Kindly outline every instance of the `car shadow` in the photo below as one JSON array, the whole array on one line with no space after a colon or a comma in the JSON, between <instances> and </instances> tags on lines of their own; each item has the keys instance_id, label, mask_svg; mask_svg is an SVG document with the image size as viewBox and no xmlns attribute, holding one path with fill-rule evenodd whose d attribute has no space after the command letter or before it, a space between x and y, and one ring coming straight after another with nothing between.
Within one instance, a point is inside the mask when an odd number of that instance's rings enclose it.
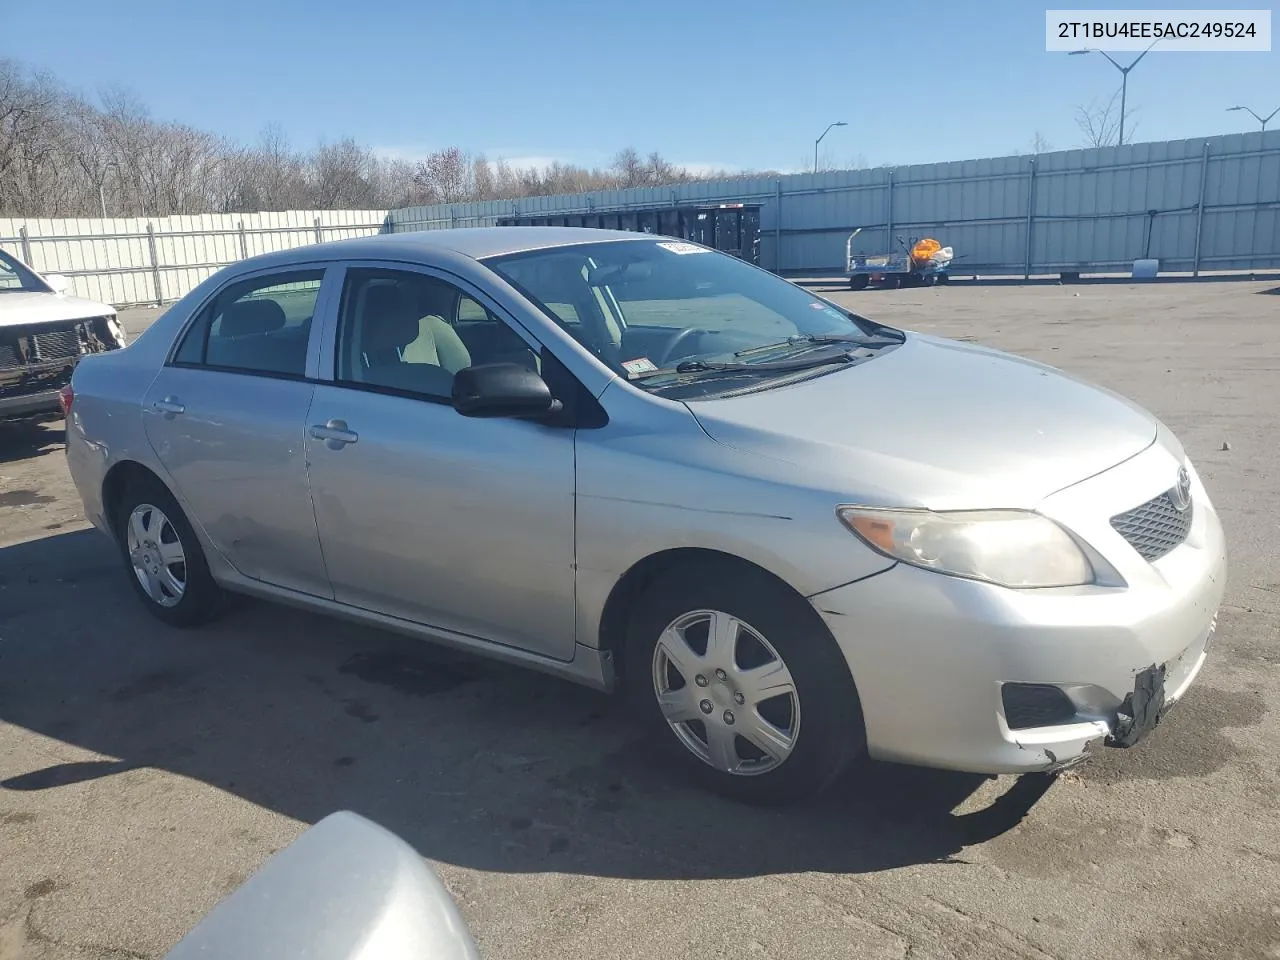
<instances>
[{"instance_id":1,"label":"car shadow","mask_svg":"<svg viewBox=\"0 0 1280 960\"><path fill-rule=\"evenodd\" d=\"M862 873L921 863L958 861L964 848L999 835L1019 823L1054 781L1048 776L1023 776L988 803L972 798L987 778L864 761L821 799L798 809L760 810L717 798L687 783L641 733L619 700L559 680L462 656L415 641L266 603L244 603L219 623L186 632L161 625L142 610L108 541L95 531L79 531L0 549L0 720L89 751L98 757L51 765L7 759L0 768L0 791L25 795L147 767L171 771L310 824L338 809L354 810L395 831L432 860L504 873L560 871L641 879L735 877L808 871Z\"/></svg>"},{"instance_id":2,"label":"car shadow","mask_svg":"<svg viewBox=\"0 0 1280 960\"><path fill-rule=\"evenodd\" d=\"M13 462L60 451L65 443L65 432L61 418L49 418L36 420L0 421L0 463Z\"/></svg>"}]
</instances>

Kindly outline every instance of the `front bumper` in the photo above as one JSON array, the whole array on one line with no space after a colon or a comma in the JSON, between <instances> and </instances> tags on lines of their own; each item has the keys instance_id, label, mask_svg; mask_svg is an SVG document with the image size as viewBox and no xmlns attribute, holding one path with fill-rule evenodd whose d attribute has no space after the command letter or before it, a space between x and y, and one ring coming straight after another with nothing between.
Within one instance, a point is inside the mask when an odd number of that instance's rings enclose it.
<instances>
[{"instance_id":1,"label":"front bumper","mask_svg":"<svg viewBox=\"0 0 1280 960\"><path fill-rule=\"evenodd\" d=\"M48 414L61 414L58 389L54 389L0 396L0 420L15 419Z\"/></svg>"},{"instance_id":2,"label":"front bumper","mask_svg":"<svg viewBox=\"0 0 1280 960\"><path fill-rule=\"evenodd\" d=\"M1047 500L1040 509L1072 529L1114 566L1126 585L1020 591L941 575L902 563L876 576L810 598L843 650L859 690L870 754L877 758L980 773L1016 773L1059 768L1080 760L1089 744L1103 739L1126 746L1142 738L1186 691L1204 664L1225 589L1226 561L1222 526L1198 478L1193 475L1194 520L1186 542L1153 564L1142 559L1109 525L1106 519L1166 489L1179 461L1155 446L1146 454ZM1067 695L1075 714L1047 726L1010 729L1002 690L1005 684L1052 685ZM1154 675L1159 675L1160 702L1139 691L1153 692Z\"/></svg>"}]
</instances>

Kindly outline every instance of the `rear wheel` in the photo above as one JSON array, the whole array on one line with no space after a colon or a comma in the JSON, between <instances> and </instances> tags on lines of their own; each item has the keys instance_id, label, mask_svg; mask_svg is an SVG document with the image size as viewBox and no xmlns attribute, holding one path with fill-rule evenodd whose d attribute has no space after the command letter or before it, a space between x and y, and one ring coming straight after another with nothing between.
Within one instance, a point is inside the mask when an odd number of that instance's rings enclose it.
<instances>
[{"instance_id":1,"label":"rear wheel","mask_svg":"<svg viewBox=\"0 0 1280 960\"><path fill-rule=\"evenodd\" d=\"M857 693L841 651L809 604L752 567L685 567L660 577L644 594L629 629L627 681L654 734L666 742L678 762L708 788L735 799L766 804L788 803L814 796L836 779L862 750L865 742Z\"/></svg>"},{"instance_id":2,"label":"rear wheel","mask_svg":"<svg viewBox=\"0 0 1280 960\"><path fill-rule=\"evenodd\" d=\"M225 595L210 574L197 537L175 499L158 480L142 479L132 483L121 497L116 509L116 528L119 543L132 586L148 610L160 620L175 626L192 626L212 620L223 611Z\"/></svg>"},{"instance_id":3,"label":"rear wheel","mask_svg":"<svg viewBox=\"0 0 1280 960\"><path fill-rule=\"evenodd\" d=\"M854 291L859 291L867 288L870 279L868 275L864 274L860 274L851 276L849 282L850 289Z\"/></svg>"}]
</instances>

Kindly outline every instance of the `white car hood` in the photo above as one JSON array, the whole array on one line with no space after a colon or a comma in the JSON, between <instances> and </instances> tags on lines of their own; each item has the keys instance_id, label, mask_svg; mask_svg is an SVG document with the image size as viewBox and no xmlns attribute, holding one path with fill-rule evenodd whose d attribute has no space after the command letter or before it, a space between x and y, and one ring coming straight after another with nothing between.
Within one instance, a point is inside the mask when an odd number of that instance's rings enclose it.
<instances>
[{"instance_id":1,"label":"white car hood","mask_svg":"<svg viewBox=\"0 0 1280 960\"><path fill-rule=\"evenodd\" d=\"M116 315L115 309L109 305L82 298L45 292L17 290L0 291L0 327L75 320Z\"/></svg>"},{"instance_id":2,"label":"white car hood","mask_svg":"<svg viewBox=\"0 0 1280 960\"><path fill-rule=\"evenodd\" d=\"M1044 365L976 345L911 334L905 343L857 366L796 384L731 398L693 401L687 405L707 433L720 443L794 465L802 475L837 483L852 500L874 505L959 509L1033 507L1045 497L1135 456L1156 441L1158 420L1125 398Z\"/></svg>"}]
</instances>

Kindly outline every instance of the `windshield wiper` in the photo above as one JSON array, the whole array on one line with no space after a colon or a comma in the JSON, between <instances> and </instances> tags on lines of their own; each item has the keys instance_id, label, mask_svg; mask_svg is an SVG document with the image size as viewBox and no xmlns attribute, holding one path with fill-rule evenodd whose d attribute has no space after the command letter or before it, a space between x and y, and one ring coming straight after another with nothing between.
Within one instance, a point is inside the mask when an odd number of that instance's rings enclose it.
<instances>
[{"instance_id":1,"label":"windshield wiper","mask_svg":"<svg viewBox=\"0 0 1280 960\"><path fill-rule=\"evenodd\" d=\"M768 362L751 363L692 360L683 361L674 367L674 372L678 374L710 372L786 372L806 369L824 365L850 363L855 359L849 351L832 354Z\"/></svg>"},{"instance_id":2,"label":"windshield wiper","mask_svg":"<svg viewBox=\"0 0 1280 960\"><path fill-rule=\"evenodd\" d=\"M882 345L880 338L859 334L800 334L788 337L784 340L738 351L733 356L744 357L792 346L799 346L815 344L853 344L858 346L873 347ZM902 342L901 337L893 337L890 342Z\"/></svg>"}]
</instances>

